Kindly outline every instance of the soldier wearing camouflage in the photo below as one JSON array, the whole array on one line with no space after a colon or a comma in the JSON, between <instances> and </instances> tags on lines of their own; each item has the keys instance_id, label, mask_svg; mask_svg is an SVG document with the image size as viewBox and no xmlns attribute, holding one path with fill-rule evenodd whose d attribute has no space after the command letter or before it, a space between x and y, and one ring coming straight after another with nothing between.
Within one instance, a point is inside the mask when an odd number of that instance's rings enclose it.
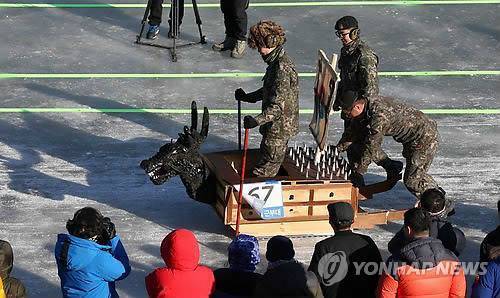
<instances>
[{"instance_id":1,"label":"soldier wearing camouflage","mask_svg":"<svg viewBox=\"0 0 500 298\"><path fill-rule=\"evenodd\" d=\"M369 47L360 39L359 34L358 22L353 16L345 16L337 21L335 28L337 30L336 33L343 42L349 37L346 44L341 48L341 55L338 64L341 79L338 86L336 99L334 105L334 110L339 110L338 98L345 92L349 90L357 91L361 97L368 98L371 96L378 95L379 91L377 70L378 62L378 58L374 51ZM347 34L342 30L346 30Z\"/></svg>"},{"instance_id":2,"label":"soldier wearing camouflage","mask_svg":"<svg viewBox=\"0 0 500 298\"><path fill-rule=\"evenodd\" d=\"M427 173L437 150L439 137L436 123L418 110L388 97L374 96L366 100L353 92L348 92L340 99L340 104L347 116L352 118L352 122L367 129L368 133L364 141L359 160L355 165L354 170L355 175L362 175L366 173L370 162L379 162L387 156L380 150L384 136L392 136L395 141L403 144L403 156L406 160L406 167L403 179L406 187L418 198L425 190L439 187L433 178Z\"/></svg>"},{"instance_id":3,"label":"soldier wearing camouflage","mask_svg":"<svg viewBox=\"0 0 500 298\"><path fill-rule=\"evenodd\" d=\"M341 40L344 45L341 50L341 55L339 61L340 74L341 80L338 85L336 99L333 108L335 110L339 110L339 100L342 96L342 94L350 90L358 93L360 97L367 99L372 96L379 95L377 68L378 64L378 58L371 48L369 47L361 40L357 20L351 16L345 16L338 20L335 26L336 34ZM344 132L337 146L340 152L347 150L347 156L350 163L355 164L359 163L364 140L368 134L366 127L363 123L356 122L352 122L346 117L345 113L341 113L341 117L344 121ZM398 175L402 168L402 164L388 158L387 154L380 147L377 153L378 158L374 162L385 169L389 179Z\"/></svg>"},{"instance_id":4,"label":"soldier wearing camouflage","mask_svg":"<svg viewBox=\"0 0 500 298\"><path fill-rule=\"evenodd\" d=\"M260 126L259 131L263 136L260 146L260 159L252 172L259 177L272 177L276 175L285 157L288 141L298 133L299 123L299 114L298 95L299 91L298 78L294 63L286 53L283 47L285 40L284 28L272 21L262 21L251 27L248 41L251 48L257 48L263 59L268 65L263 80L263 87L251 93L246 94L241 88L235 91L235 99L253 103L262 100L262 112L255 117L245 115L244 122L245 129Z\"/></svg>"}]
</instances>

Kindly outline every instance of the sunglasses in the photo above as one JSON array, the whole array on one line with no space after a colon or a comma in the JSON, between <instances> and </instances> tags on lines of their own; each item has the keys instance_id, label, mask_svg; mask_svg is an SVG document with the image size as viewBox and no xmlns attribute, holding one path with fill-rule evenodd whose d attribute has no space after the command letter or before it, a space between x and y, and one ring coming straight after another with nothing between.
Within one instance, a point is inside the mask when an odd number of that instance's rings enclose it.
<instances>
[{"instance_id":1,"label":"sunglasses","mask_svg":"<svg viewBox=\"0 0 500 298\"><path fill-rule=\"evenodd\" d=\"M335 34L338 38L342 38L342 37L350 34L352 30L351 31L344 33L343 33L340 31L336 31Z\"/></svg>"}]
</instances>

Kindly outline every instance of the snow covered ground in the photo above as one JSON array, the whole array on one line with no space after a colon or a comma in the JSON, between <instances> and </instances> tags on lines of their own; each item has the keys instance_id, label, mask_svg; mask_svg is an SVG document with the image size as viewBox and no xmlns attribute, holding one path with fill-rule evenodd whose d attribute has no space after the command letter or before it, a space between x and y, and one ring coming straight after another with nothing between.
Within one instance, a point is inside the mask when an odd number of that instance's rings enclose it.
<instances>
[{"instance_id":1,"label":"snow covered ground","mask_svg":"<svg viewBox=\"0 0 500 298\"><path fill-rule=\"evenodd\" d=\"M153 154L165 141L175 137L190 120L187 114L109 113L1 113L0 118L0 239L11 241L15 254L14 275L24 280L32 297L61 297L53 250L57 233L65 232L65 223L77 209L86 206L96 207L113 220L129 254L133 269L126 281L117 283L121 297L145 297L144 276L162 263L159 253L159 245L164 236L173 229L182 227L194 230L200 243L203 263L213 268L225 266L228 238L225 228L211 207L189 200L179 179L175 179L161 186L153 186L138 165L141 160ZM269 7L249 8L249 24L268 17L285 25L288 36L287 50L296 59L298 72L313 72L317 49L322 48L331 53L338 52L340 45L333 32L333 25L336 19L348 13L359 18L363 37L379 54L381 71L476 70L500 70L499 4L464 5ZM2 73L164 73L263 72L266 66L255 51L249 51L244 59L238 61L211 51L209 45L181 49L178 63L170 63L167 51L133 44L144 9L88 8L59 9L8 8L0 10L0 65ZM213 109L235 109L232 92L240 86L250 91L262 84L259 78L114 79L22 79L0 79L0 109L16 107L93 108L158 108L187 109L192 99ZM469 240L462 261L476 261L481 240L497 223L496 203L500 196L500 115L431 115L438 123L442 142L430 172L456 203L457 214L450 220L463 229ZM498 76L468 76L380 77L381 93L398 97L422 109L500 108L500 81ZM236 118L234 114L219 114L211 116L209 138L202 148L205 152L236 148ZM376 208L401 208L410 206L414 201L400 182L394 190L377 196L365 206ZM218 8L202 8L201 14L209 43L223 38L222 16ZM360 231L372 236L387 257L386 243L402 223L393 223L372 230ZM293 239L299 261L309 262L315 244L322 237L299 237ZM312 108L312 78L301 78L301 108ZM195 41L196 33L191 10L187 7L181 37ZM301 115L301 134L295 139L312 143L307 127L311 115ZM401 146L389 139L384 146L391 156L401 159ZM331 141L336 141L340 134L340 121L336 117L331 123ZM381 171L373 166L369 179L380 179ZM260 140L257 132L252 131L251 144L255 148ZM266 238L261 240L261 254L265 253ZM163 27L160 42L166 42L166 31ZM246 103L243 108L259 108ZM265 261L257 269L265 270ZM202 3L219 3L212 0Z\"/></svg>"}]
</instances>

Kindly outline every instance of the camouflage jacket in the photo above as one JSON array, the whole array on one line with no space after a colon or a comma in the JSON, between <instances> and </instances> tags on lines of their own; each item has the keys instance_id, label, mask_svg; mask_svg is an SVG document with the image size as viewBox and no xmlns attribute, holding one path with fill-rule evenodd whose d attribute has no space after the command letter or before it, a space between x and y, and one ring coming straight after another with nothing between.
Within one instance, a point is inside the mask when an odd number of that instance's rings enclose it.
<instances>
[{"instance_id":1,"label":"camouflage jacket","mask_svg":"<svg viewBox=\"0 0 500 298\"><path fill-rule=\"evenodd\" d=\"M264 136L284 139L288 139L297 134L299 129L299 111L298 96L299 92L298 77L293 61L286 53L282 47L278 47L265 59L268 64L263 80L263 87L256 91L248 95L256 100L262 100L262 111L259 115L255 117L260 126L259 132Z\"/></svg>"},{"instance_id":2,"label":"camouflage jacket","mask_svg":"<svg viewBox=\"0 0 500 298\"><path fill-rule=\"evenodd\" d=\"M371 96L378 95L379 91L378 84L378 77L377 73L378 57L364 42L358 39L348 46L344 46L341 50L341 55L338 64L340 71L340 76L341 80L338 87L337 92L336 101L344 91L351 90L359 92L360 96L367 98Z\"/></svg>"},{"instance_id":3,"label":"camouflage jacket","mask_svg":"<svg viewBox=\"0 0 500 298\"><path fill-rule=\"evenodd\" d=\"M420 111L412 107L397 101L389 97L375 96L370 98L360 119L354 119L354 121L365 121L368 131L364 143L364 147L359 166L355 170L359 173L364 174L372 160L371 156L381 148L384 136L392 136L395 141L408 145L412 148L417 149L429 141L438 139L437 124Z\"/></svg>"}]
</instances>

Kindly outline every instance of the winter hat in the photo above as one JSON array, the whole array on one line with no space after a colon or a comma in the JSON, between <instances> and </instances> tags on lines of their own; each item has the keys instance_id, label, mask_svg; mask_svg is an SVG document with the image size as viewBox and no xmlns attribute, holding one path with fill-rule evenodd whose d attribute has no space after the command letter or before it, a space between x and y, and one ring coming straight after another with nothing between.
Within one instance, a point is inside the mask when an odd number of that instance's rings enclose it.
<instances>
[{"instance_id":1,"label":"winter hat","mask_svg":"<svg viewBox=\"0 0 500 298\"><path fill-rule=\"evenodd\" d=\"M344 202L335 202L337 203L332 203L327 206L327 207L329 214L330 221L336 224L351 223L353 222L354 218L354 211L350 203Z\"/></svg>"},{"instance_id":2,"label":"winter hat","mask_svg":"<svg viewBox=\"0 0 500 298\"><path fill-rule=\"evenodd\" d=\"M67 221L66 227L69 233L74 236L85 239L89 239L93 237L101 234L103 228L102 223L103 217L99 211L91 207L86 207L79 210L74 214L74 218Z\"/></svg>"},{"instance_id":3,"label":"winter hat","mask_svg":"<svg viewBox=\"0 0 500 298\"><path fill-rule=\"evenodd\" d=\"M280 236L275 236L270 239L267 244L266 259L270 262L274 262L280 260L292 260L295 254L292 241L287 237L279 235Z\"/></svg>"},{"instance_id":4,"label":"winter hat","mask_svg":"<svg viewBox=\"0 0 500 298\"><path fill-rule=\"evenodd\" d=\"M12 270L13 266L13 251L11 246L9 242L2 240L0 240L0 279L5 279L10 276L9 275Z\"/></svg>"},{"instance_id":5,"label":"winter hat","mask_svg":"<svg viewBox=\"0 0 500 298\"><path fill-rule=\"evenodd\" d=\"M248 44L250 48L271 48L280 46L286 42L285 32L284 28L280 25L273 21L267 20L263 20L258 23L252 26L249 31Z\"/></svg>"},{"instance_id":6,"label":"winter hat","mask_svg":"<svg viewBox=\"0 0 500 298\"><path fill-rule=\"evenodd\" d=\"M239 234L230 244L228 248L228 261L231 269L238 271L248 271L252 272L256 269L256 265L260 263L259 244L257 238L253 236L244 234Z\"/></svg>"},{"instance_id":7,"label":"winter hat","mask_svg":"<svg viewBox=\"0 0 500 298\"><path fill-rule=\"evenodd\" d=\"M358 28L358 22L355 17L351 16L345 16L336 21L335 30L339 30L351 28Z\"/></svg>"}]
</instances>

